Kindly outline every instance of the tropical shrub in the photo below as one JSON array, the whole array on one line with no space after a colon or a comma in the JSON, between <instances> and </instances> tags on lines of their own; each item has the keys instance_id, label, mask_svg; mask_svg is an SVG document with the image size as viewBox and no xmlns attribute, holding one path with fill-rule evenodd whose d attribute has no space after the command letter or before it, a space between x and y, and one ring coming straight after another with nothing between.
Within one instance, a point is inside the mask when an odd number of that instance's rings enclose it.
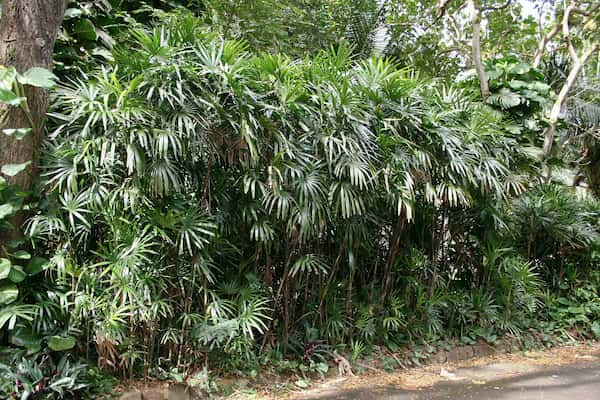
<instances>
[{"instance_id":1,"label":"tropical shrub","mask_svg":"<svg viewBox=\"0 0 600 400\"><path fill-rule=\"evenodd\" d=\"M136 25L111 50L107 61L63 82L53 95L36 209L25 225L27 235L50 261L43 267L45 279L32 280L28 299L36 308L22 327L49 351L69 351L124 379L150 375L183 377L203 367L252 373L270 360L281 367L324 372L324 362L334 349L349 349L357 359L377 343L391 347L456 338L493 340L506 332L517 336L541 319L550 324L561 312L543 308L554 289L584 278L597 266L593 250L598 240L597 207L593 201L580 200L570 188L542 182L538 161L523 144L535 145L542 126L526 122L539 117L550 91L539 71L510 59L498 63L489 103L483 103L467 82L456 85L423 78L385 58L367 57L344 42L300 60L283 55L254 54L243 41L227 40L206 29L203 19L182 11L155 15L151 26ZM432 350L428 344L412 358L418 363ZM581 322L591 323L596 309L590 306Z\"/></svg>"}]
</instances>

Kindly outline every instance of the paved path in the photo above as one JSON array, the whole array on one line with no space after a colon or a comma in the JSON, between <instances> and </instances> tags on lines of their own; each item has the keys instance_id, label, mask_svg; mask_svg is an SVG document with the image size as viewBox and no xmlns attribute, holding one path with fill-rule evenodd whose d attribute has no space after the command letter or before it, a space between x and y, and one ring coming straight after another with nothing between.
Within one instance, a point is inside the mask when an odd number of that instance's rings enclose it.
<instances>
[{"instance_id":1,"label":"paved path","mask_svg":"<svg viewBox=\"0 0 600 400\"><path fill-rule=\"evenodd\" d=\"M360 400L482 400L600 400L600 361L587 362L556 367L533 367L525 365L505 364L494 364L480 367L462 368L455 371L453 376L455 380L439 383L430 388L418 390L409 390L392 387L379 387L375 389L363 388L312 396L305 399L333 400L337 399Z\"/></svg>"}]
</instances>

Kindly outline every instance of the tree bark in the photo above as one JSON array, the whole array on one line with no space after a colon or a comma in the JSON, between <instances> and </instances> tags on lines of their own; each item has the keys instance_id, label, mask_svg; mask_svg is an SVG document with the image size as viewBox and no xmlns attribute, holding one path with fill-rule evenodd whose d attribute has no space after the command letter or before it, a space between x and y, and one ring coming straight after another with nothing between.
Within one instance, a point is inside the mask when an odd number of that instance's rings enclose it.
<instances>
[{"instance_id":1,"label":"tree bark","mask_svg":"<svg viewBox=\"0 0 600 400\"><path fill-rule=\"evenodd\" d=\"M486 101L490 94L488 80L482 60L481 55L481 35L480 12L475 6L474 0L467 0L467 7L471 20L473 32L472 43L472 60L480 82L480 88L483 101Z\"/></svg>"},{"instance_id":2,"label":"tree bark","mask_svg":"<svg viewBox=\"0 0 600 400\"><path fill-rule=\"evenodd\" d=\"M54 43L63 18L67 0L3 0L2 5L2 13L0 21L0 65L15 67L17 71L22 73L35 66L52 70ZM30 134L20 141L0 133L0 165L9 164L18 164L28 161L33 161L26 170L7 180L20 186L25 190L29 189L37 173L37 163L42 137L44 119L48 106L48 90L26 86L26 95L34 126L30 124L25 114L20 108L0 106L0 130L8 128L32 128Z\"/></svg>"}]
</instances>

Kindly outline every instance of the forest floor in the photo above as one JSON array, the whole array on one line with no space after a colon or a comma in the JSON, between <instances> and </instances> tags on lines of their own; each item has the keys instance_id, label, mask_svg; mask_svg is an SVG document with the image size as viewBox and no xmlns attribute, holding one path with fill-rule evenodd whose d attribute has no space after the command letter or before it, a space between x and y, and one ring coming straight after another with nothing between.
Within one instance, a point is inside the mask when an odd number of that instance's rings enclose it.
<instances>
[{"instance_id":1,"label":"forest floor","mask_svg":"<svg viewBox=\"0 0 600 400\"><path fill-rule=\"evenodd\" d=\"M371 373L364 375L334 380L326 380L308 390L285 394L266 394L254 398L286 398L292 400L368 399L421 400L455 399L502 400L532 399L555 400L572 398L578 400L600 400L600 343L558 347L545 351L523 352L490 356L457 363L439 363L417 368L396 371L392 373Z\"/></svg>"},{"instance_id":2,"label":"forest floor","mask_svg":"<svg viewBox=\"0 0 600 400\"><path fill-rule=\"evenodd\" d=\"M298 400L368 399L373 400L385 399L396 400L465 400L469 399L486 400L561 400L565 399L584 400L600 400L600 342L570 344L539 351L522 351L498 354L453 362L435 362L427 365L388 372L378 368L363 368L355 376L327 377L312 380L310 388L302 389L295 386L291 377L279 376L262 377L254 381L241 378L218 379L217 383L222 388L228 386L229 395L222 397L231 400L271 400L275 399ZM121 393L134 391L164 393L168 384L157 382L153 385L141 384L119 388ZM124 397L128 399L140 399L140 396ZM143 398L154 398L144 394Z\"/></svg>"}]
</instances>

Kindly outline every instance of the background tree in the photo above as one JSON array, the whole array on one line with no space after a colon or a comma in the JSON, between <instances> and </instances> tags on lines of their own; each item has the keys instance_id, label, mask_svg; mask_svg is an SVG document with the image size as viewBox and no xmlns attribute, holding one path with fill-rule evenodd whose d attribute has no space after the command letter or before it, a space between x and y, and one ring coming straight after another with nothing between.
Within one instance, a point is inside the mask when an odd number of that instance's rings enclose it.
<instances>
[{"instance_id":1,"label":"background tree","mask_svg":"<svg viewBox=\"0 0 600 400\"><path fill-rule=\"evenodd\" d=\"M560 26L561 39L567 50L568 58L570 62L570 70L556 98L549 115L549 125L544 134L544 144L543 149L545 156L549 156L552 150L555 134L564 104L581 73L585 68L588 60L600 47L600 39L597 28L597 22L600 18L600 4L596 2L591 2L572 0L562 11L562 15L555 21L555 26ZM540 56L548 42L545 36L540 43L535 63ZM547 35L555 35L558 31L554 27Z\"/></svg>"}]
</instances>

